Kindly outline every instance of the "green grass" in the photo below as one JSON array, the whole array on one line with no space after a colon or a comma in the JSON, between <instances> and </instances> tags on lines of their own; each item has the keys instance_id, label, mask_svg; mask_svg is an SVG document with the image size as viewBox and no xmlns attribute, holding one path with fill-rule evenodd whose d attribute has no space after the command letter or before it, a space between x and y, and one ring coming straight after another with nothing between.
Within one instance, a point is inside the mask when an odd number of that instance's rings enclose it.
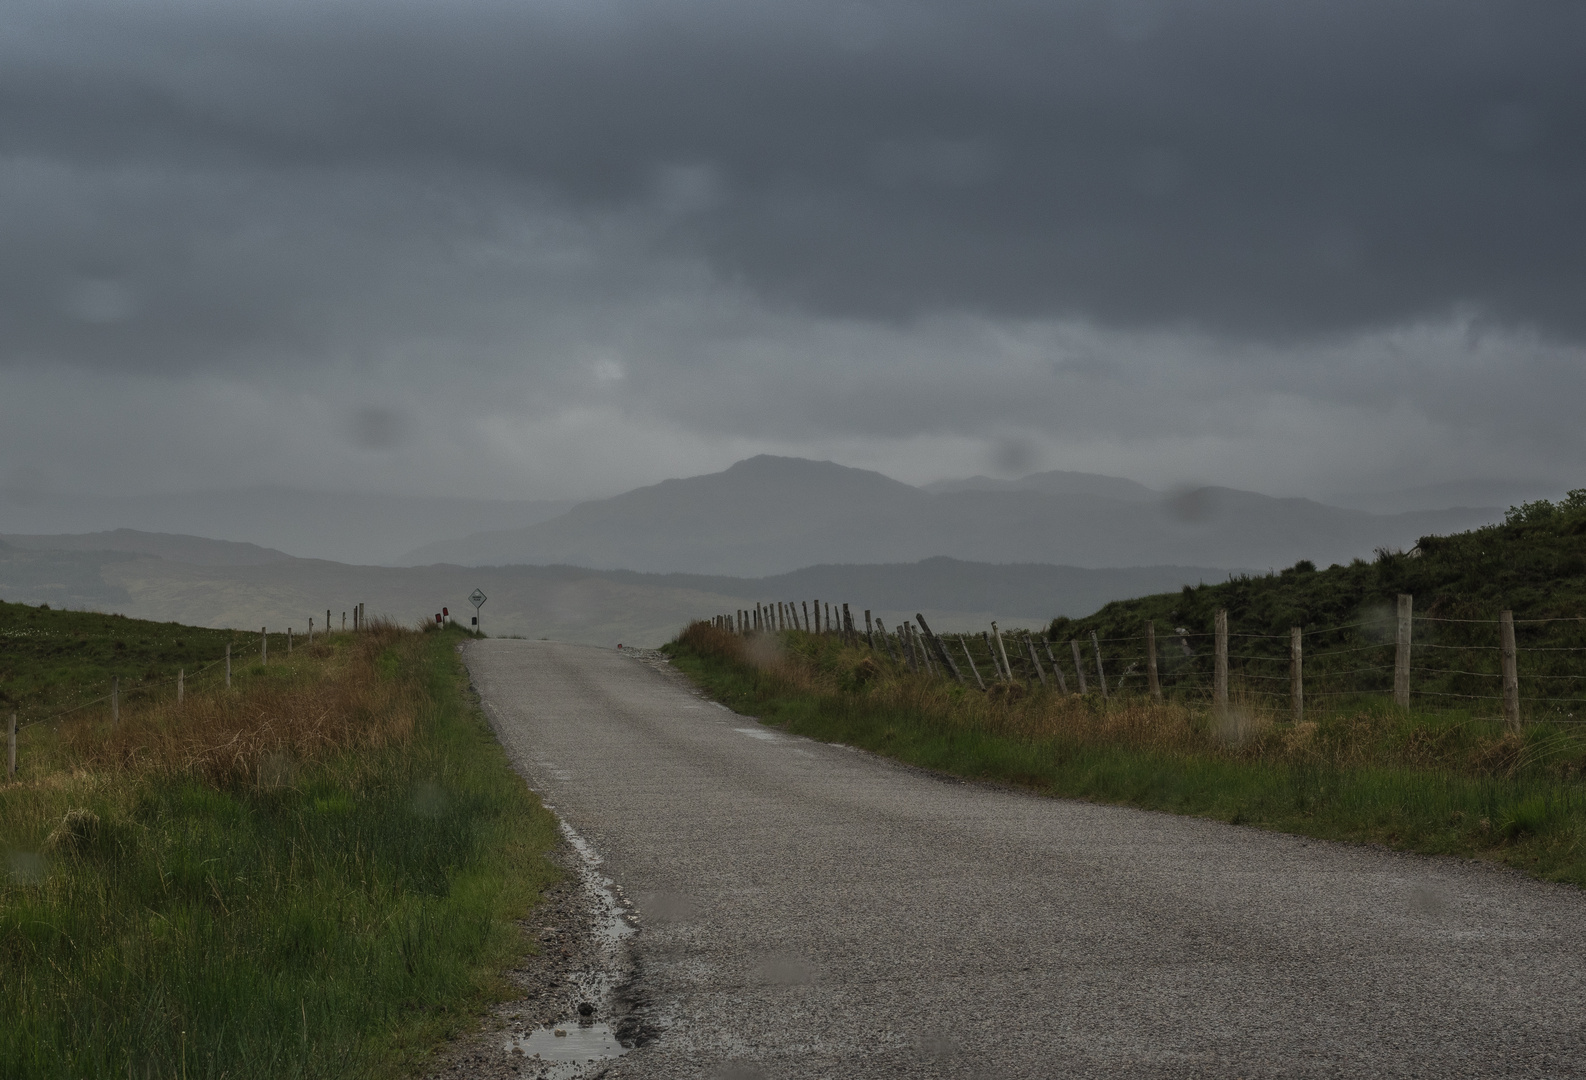
<instances>
[{"instance_id":1,"label":"green grass","mask_svg":"<svg viewBox=\"0 0 1586 1080\"><path fill-rule=\"evenodd\" d=\"M61 610L0 601L0 712L18 711L21 724L108 694L112 677L118 678L123 695L149 690L173 693L177 670L184 667L190 686L201 668L211 664L207 681L223 680L222 660L229 644L237 667L252 665L260 658L260 635L255 632L211 629L133 619L118 615ZM286 656L286 634L268 634L270 659L279 660ZM294 645L302 648L306 639L296 634Z\"/></svg>"},{"instance_id":2,"label":"green grass","mask_svg":"<svg viewBox=\"0 0 1586 1080\"><path fill-rule=\"evenodd\" d=\"M796 734L854 745L937 771L1032 789L1047 794L1208 817L1323 838L1499 861L1544 878L1586 885L1586 740L1572 728L1537 723L1518 736L1467 712L1402 711L1375 699L1333 710L1298 728L1255 710L1240 710L1245 724L1233 731L1204 708L1116 695L1110 703L1032 690L1010 702L912 673L832 638L793 633L780 636L778 652L696 624L666 648L676 666L722 703Z\"/></svg>"},{"instance_id":3,"label":"green grass","mask_svg":"<svg viewBox=\"0 0 1586 1080\"><path fill-rule=\"evenodd\" d=\"M1089 636L1097 634L1108 670L1115 678L1134 664L1134 689L1144 678L1144 626L1155 623L1163 684L1170 696L1203 697L1210 686L1213 624L1217 610L1228 611L1233 673L1282 698L1287 692L1290 627L1303 627L1307 633L1305 668L1308 693L1387 693L1392 689L1396 596L1406 593L1414 598L1412 691L1424 705L1440 707L1462 700L1490 715L1499 712L1498 614L1507 608L1517 620L1518 670L1523 714L1535 719L1578 720L1586 716L1586 488L1555 504L1544 500L1511 509L1503 523L1450 536L1423 536L1411 552L1380 550L1376 558L1318 569L1306 560L1276 573L1231 576L1229 581L1111 603L1083 619L1056 618L1045 630L1063 662L1068 640L1079 640L1090 665ZM1173 632L1180 627L1194 656L1183 653Z\"/></svg>"},{"instance_id":4,"label":"green grass","mask_svg":"<svg viewBox=\"0 0 1586 1080\"><path fill-rule=\"evenodd\" d=\"M0 882L0 1057L7 1077L384 1077L412 1068L504 991L498 972L527 946L515 925L556 872L543 855L555 842L554 821L513 773L492 733L470 701L454 647L461 635L387 630L367 635L337 635L286 663L240 672L234 698L190 699L187 713L156 702L113 733L96 714L60 730L32 731L34 759L53 763L0 790L0 845L8 872ZM240 732L254 756L238 762L212 752ZM203 642L202 632L180 627L171 636ZM86 810L75 829L61 826L72 810ZM148 750L144 757L123 753L130 742ZM97 679L91 664L77 661L75 670ZM314 715L287 723L294 707Z\"/></svg>"}]
</instances>

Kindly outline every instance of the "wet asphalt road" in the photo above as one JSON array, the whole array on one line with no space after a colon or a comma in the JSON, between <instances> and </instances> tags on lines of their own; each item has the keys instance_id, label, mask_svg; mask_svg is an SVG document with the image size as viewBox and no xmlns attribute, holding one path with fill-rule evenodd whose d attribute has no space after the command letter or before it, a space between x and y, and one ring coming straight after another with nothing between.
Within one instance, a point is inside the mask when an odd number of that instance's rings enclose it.
<instances>
[{"instance_id":1,"label":"wet asphalt road","mask_svg":"<svg viewBox=\"0 0 1586 1080\"><path fill-rule=\"evenodd\" d=\"M1586 894L1482 866L1327 844L1200 820L1028 796L934 778L855 751L783 735L701 699L676 675L628 654L541 642L494 640L469 645L466 662L509 751L537 791L605 856L607 873L635 900L643 929L630 940L636 970L628 1007L655 1038L609 1066L609 1077L1586 1076Z\"/></svg>"}]
</instances>

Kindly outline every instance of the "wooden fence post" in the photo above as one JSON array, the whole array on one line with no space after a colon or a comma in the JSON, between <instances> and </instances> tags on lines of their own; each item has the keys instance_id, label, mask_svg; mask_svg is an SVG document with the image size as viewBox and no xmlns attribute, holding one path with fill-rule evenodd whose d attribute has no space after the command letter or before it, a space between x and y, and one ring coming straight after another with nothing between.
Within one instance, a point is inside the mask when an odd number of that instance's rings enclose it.
<instances>
[{"instance_id":1,"label":"wooden fence post","mask_svg":"<svg viewBox=\"0 0 1586 1080\"><path fill-rule=\"evenodd\" d=\"M17 732L18 728L17 713L13 711L10 717L8 739L8 780L14 781L16 777L17 749Z\"/></svg>"},{"instance_id":2,"label":"wooden fence post","mask_svg":"<svg viewBox=\"0 0 1586 1080\"><path fill-rule=\"evenodd\" d=\"M1303 721L1304 708L1303 687L1303 628L1296 626L1290 629L1291 665L1290 679L1291 687L1291 702L1292 720L1296 725Z\"/></svg>"},{"instance_id":3,"label":"wooden fence post","mask_svg":"<svg viewBox=\"0 0 1586 1080\"><path fill-rule=\"evenodd\" d=\"M1410 674L1413 595L1400 593L1397 598L1397 615L1394 693L1395 704L1401 708L1408 708L1410 704Z\"/></svg>"},{"instance_id":4,"label":"wooden fence post","mask_svg":"<svg viewBox=\"0 0 1586 1080\"><path fill-rule=\"evenodd\" d=\"M841 606L841 613L842 631L846 644L854 644L855 631L854 622L848 605L845 601Z\"/></svg>"},{"instance_id":5,"label":"wooden fence post","mask_svg":"<svg viewBox=\"0 0 1586 1080\"><path fill-rule=\"evenodd\" d=\"M1504 720L1512 730L1519 730L1521 725L1518 690L1517 653L1512 610L1500 611L1499 623L1500 627L1501 685Z\"/></svg>"},{"instance_id":6,"label":"wooden fence post","mask_svg":"<svg viewBox=\"0 0 1586 1080\"><path fill-rule=\"evenodd\" d=\"M1092 630L1090 634L1092 641L1102 699L1106 701L1109 697L1102 657L1096 632Z\"/></svg>"},{"instance_id":7,"label":"wooden fence post","mask_svg":"<svg viewBox=\"0 0 1586 1080\"><path fill-rule=\"evenodd\" d=\"M1070 640L1072 655L1078 679L1078 693L1083 696L1088 692L1087 682L1079 644L1076 638Z\"/></svg>"},{"instance_id":8,"label":"wooden fence post","mask_svg":"<svg viewBox=\"0 0 1586 1080\"><path fill-rule=\"evenodd\" d=\"M287 633L287 654L289 657L292 653L293 645L293 635L292 628L289 626Z\"/></svg>"},{"instance_id":9,"label":"wooden fence post","mask_svg":"<svg viewBox=\"0 0 1586 1080\"><path fill-rule=\"evenodd\" d=\"M1024 635L1024 639L1030 659L1041 684L1044 687L1048 684L1043 670L1039 662L1030 634L1026 631Z\"/></svg>"},{"instance_id":10,"label":"wooden fence post","mask_svg":"<svg viewBox=\"0 0 1586 1080\"><path fill-rule=\"evenodd\" d=\"M1011 684L1013 677L1010 664L1008 659L1002 634L996 622L992 621L991 625L992 629L992 636L997 646L1006 681Z\"/></svg>"},{"instance_id":11,"label":"wooden fence post","mask_svg":"<svg viewBox=\"0 0 1586 1080\"><path fill-rule=\"evenodd\" d=\"M898 625L897 632L901 650L911 670L917 672L919 667L914 654L914 648L912 638L907 629L907 623Z\"/></svg>"},{"instance_id":12,"label":"wooden fence post","mask_svg":"<svg viewBox=\"0 0 1586 1080\"><path fill-rule=\"evenodd\" d=\"M966 641L961 634L959 638L961 647L964 652L970 669L976 680L978 688L983 692L986 688L984 682L978 671Z\"/></svg>"},{"instance_id":13,"label":"wooden fence post","mask_svg":"<svg viewBox=\"0 0 1586 1080\"><path fill-rule=\"evenodd\" d=\"M176 695L178 708L182 706L184 699L184 683L185 669L179 667L177 683L177 691Z\"/></svg>"},{"instance_id":14,"label":"wooden fence post","mask_svg":"<svg viewBox=\"0 0 1586 1080\"><path fill-rule=\"evenodd\" d=\"M1148 687L1152 698L1157 701L1163 701L1159 678L1154 627L1154 620L1147 620L1146 627L1147 662Z\"/></svg>"},{"instance_id":15,"label":"wooden fence post","mask_svg":"<svg viewBox=\"0 0 1586 1080\"><path fill-rule=\"evenodd\" d=\"M938 674L937 667L931 653L927 639L918 625L910 624L915 640L917 650L922 659L924 668L929 675L934 676Z\"/></svg>"},{"instance_id":16,"label":"wooden fence post","mask_svg":"<svg viewBox=\"0 0 1586 1080\"><path fill-rule=\"evenodd\" d=\"M1052 651L1050 642L1043 635L1043 648L1052 667L1061 693L1066 696L1068 693L1065 676L1061 669L1060 664L1056 661Z\"/></svg>"},{"instance_id":17,"label":"wooden fence post","mask_svg":"<svg viewBox=\"0 0 1586 1080\"><path fill-rule=\"evenodd\" d=\"M229 642L226 647L225 662L225 684L227 689L230 689L232 684L231 671L231 646Z\"/></svg>"},{"instance_id":18,"label":"wooden fence post","mask_svg":"<svg viewBox=\"0 0 1586 1080\"><path fill-rule=\"evenodd\" d=\"M866 608L865 613L867 642L870 649L874 650L875 646L871 610Z\"/></svg>"},{"instance_id":19,"label":"wooden fence post","mask_svg":"<svg viewBox=\"0 0 1586 1080\"><path fill-rule=\"evenodd\" d=\"M1228 625L1226 609L1219 609L1215 615L1214 680L1213 692L1214 706L1220 713L1226 712L1228 704Z\"/></svg>"},{"instance_id":20,"label":"wooden fence post","mask_svg":"<svg viewBox=\"0 0 1586 1080\"><path fill-rule=\"evenodd\" d=\"M964 681L963 676L941 640L929 627L922 615L917 613L917 619L922 630L943 666L961 685Z\"/></svg>"},{"instance_id":21,"label":"wooden fence post","mask_svg":"<svg viewBox=\"0 0 1586 1080\"><path fill-rule=\"evenodd\" d=\"M261 627L261 664L267 664L267 628Z\"/></svg>"}]
</instances>

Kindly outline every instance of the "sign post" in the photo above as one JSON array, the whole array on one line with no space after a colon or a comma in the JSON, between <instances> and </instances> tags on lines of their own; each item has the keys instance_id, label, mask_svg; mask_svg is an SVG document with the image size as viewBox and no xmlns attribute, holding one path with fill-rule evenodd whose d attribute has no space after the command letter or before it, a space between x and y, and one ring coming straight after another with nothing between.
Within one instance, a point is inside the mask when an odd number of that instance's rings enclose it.
<instances>
[{"instance_id":1,"label":"sign post","mask_svg":"<svg viewBox=\"0 0 1586 1080\"><path fill-rule=\"evenodd\" d=\"M481 590L477 588L467 597L476 609L476 614L473 618L473 622L476 635L481 634L480 623L479 610L487 598Z\"/></svg>"}]
</instances>

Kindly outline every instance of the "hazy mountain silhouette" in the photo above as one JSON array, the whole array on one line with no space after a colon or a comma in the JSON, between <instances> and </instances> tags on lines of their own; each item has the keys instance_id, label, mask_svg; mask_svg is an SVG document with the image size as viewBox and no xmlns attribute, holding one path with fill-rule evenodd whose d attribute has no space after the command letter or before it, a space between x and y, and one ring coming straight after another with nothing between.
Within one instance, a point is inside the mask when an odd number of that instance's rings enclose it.
<instances>
[{"instance_id":1,"label":"hazy mountain silhouette","mask_svg":"<svg viewBox=\"0 0 1586 1080\"><path fill-rule=\"evenodd\" d=\"M416 546L478 530L518 528L562 514L576 503L570 501L502 500L307 490L269 486L136 496L84 496L47 492L26 493L24 498L0 488L0 534L85 534L125 528L153 533L178 534L263 545L300 557L325 558L352 564L389 564Z\"/></svg>"},{"instance_id":2,"label":"hazy mountain silhouette","mask_svg":"<svg viewBox=\"0 0 1586 1080\"><path fill-rule=\"evenodd\" d=\"M1462 530L1496 519L1496 509L1464 509L1383 515L1217 487L1163 494L1125 480L1074 473L1044 473L1009 482L980 478L916 488L871 471L800 459L758 456L715 474L669 481L579 505L558 517L519 529L489 531L419 547L399 561L410 565L443 562L465 565L560 564L641 571L764 576L818 564L914 562L939 555L972 562L1055 564L1097 568L1166 565L1266 569L1308 558L1322 564L1370 555L1376 547L1409 547L1422 535Z\"/></svg>"},{"instance_id":3,"label":"hazy mountain silhouette","mask_svg":"<svg viewBox=\"0 0 1586 1080\"><path fill-rule=\"evenodd\" d=\"M892 625L923 610L937 629L975 629L992 619L1038 625L1057 615L1084 616L1110 600L1131 598L1224 577L1218 570L1190 567L1151 567L1094 570L1060 566L975 564L941 557L905 565L819 565L769 578L644 573L559 566L463 567L445 564L407 568L382 567L293 558L268 549L194 537L120 530L107 533L58 536L12 536L0 539L0 600L116 612L143 618L219 627L307 628L311 617L322 628L329 608L333 627L359 601L371 612L412 625L445 608L466 619L473 611L464 598L477 587L489 597L483 614L488 632L596 643L661 644L693 619L779 601L850 603L857 615L867 608Z\"/></svg>"},{"instance_id":4,"label":"hazy mountain silhouette","mask_svg":"<svg viewBox=\"0 0 1586 1080\"><path fill-rule=\"evenodd\" d=\"M249 543L212 539L190 535L146 532L125 528L101 532L74 534L0 534L0 541L15 549L45 552L117 552L151 556L172 561L205 566L246 566L291 561L293 557L283 552Z\"/></svg>"}]
</instances>

